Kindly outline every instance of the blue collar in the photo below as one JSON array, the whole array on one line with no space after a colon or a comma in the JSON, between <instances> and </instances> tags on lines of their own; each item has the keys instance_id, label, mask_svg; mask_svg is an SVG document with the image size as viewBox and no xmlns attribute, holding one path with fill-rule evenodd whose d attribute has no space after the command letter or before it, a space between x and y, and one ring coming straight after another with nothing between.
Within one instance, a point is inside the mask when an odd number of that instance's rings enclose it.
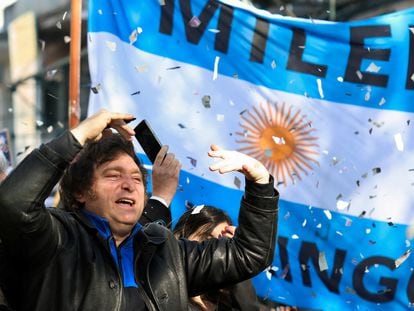
<instances>
[{"instance_id":1,"label":"blue collar","mask_svg":"<svg viewBox=\"0 0 414 311\"><path fill-rule=\"evenodd\" d=\"M83 214L91 223L98 231L102 237L106 240L111 237L112 237L112 233L110 229L109 222L107 219L101 216L95 214L89 211L84 208L80 210ZM141 224L137 223L133 228L129 237L127 238L129 239L134 236L137 232L141 230L142 226Z\"/></svg>"}]
</instances>

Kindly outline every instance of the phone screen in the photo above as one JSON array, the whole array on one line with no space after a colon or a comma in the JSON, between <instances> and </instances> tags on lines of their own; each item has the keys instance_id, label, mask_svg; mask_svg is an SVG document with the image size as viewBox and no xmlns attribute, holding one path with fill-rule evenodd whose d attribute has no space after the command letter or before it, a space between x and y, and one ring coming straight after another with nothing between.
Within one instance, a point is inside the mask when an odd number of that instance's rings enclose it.
<instances>
[{"instance_id":1,"label":"phone screen","mask_svg":"<svg viewBox=\"0 0 414 311\"><path fill-rule=\"evenodd\" d=\"M135 132L135 136L145 153L151 162L154 163L156 157L162 146L159 140L151 128L148 122L144 119L136 126L134 130Z\"/></svg>"}]
</instances>

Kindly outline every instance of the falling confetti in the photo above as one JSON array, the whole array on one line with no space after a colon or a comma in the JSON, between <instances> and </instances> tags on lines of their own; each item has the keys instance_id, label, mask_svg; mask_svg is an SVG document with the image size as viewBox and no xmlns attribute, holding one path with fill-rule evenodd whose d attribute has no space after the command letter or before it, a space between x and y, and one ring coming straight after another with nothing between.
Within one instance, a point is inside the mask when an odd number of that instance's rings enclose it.
<instances>
[{"instance_id":1,"label":"falling confetti","mask_svg":"<svg viewBox=\"0 0 414 311\"><path fill-rule=\"evenodd\" d=\"M337 76L337 81L340 82L344 82L344 81L343 77L339 76L338 78Z\"/></svg>"},{"instance_id":2,"label":"falling confetti","mask_svg":"<svg viewBox=\"0 0 414 311\"><path fill-rule=\"evenodd\" d=\"M213 80L216 80L218 76L218 66L220 59L220 58L221 57L217 56L216 55L214 65Z\"/></svg>"},{"instance_id":3,"label":"falling confetti","mask_svg":"<svg viewBox=\"0 0 414 311\"><path fill-rule=\"evenodd\" d=\"M159 0L159 2L160 6L164 6L165 4L165 0Z\"/></svg>"},{"instance_id":4,"label":"falling confetti","mask_svg":"<svg viewBox=\"0 0 414 311\"><path fill-rule=\"evenodd\" d=\"M411 224L411 225L407 227L406 233L406 237L411 240L412 239L414 238L414 224Z\"/></svg>"},{"instance_id":5,"label":"falling confetti","mask_svg":"<svg viewBox=\"0 0 414 311\"><path fill-rule=\"evenodd\" d=\"M67 43L65 44L70 43L71 39L71 37L69 36L64 36L64 42Z\"/></svg>"},{"instance_id":6,"label":"falling confetti","mask_svg":"<svg viewBox=\"0 0 414 311\"><path fill-rule=\"evenodd\" d=\"M271 64L271 68L274 69L275 69L277 65L275 61L276 60L272 60Z\"/></svg>"},{"instance_id":7,"label":"falling confetti","mask_svg":"<svg viewBox=\"0 0 414 311\"><path fill-rule=\"evenodd\" d=\"M180 123L177 125L182 129L186 128L186 126Z\"/></svg>"},{"instance_id":8,"label":"falling confetti","mask_svg":"<svg viewBox=\"0 0 414 311\"><path fill-rule=\"evenodd\" d=\"M291 238L297 240L295 239L299 239L299 236L297 234L293 234L291 237Z\"/></svg>"},{"instance_id":9,"label":"falling confetti","mask_svg":"<svg viewBox=\"0 0 414 311\"><path fill-rule=\"evenodd\" d=\"M221 31L217 29L213 29L212 28L208 29L208 31L216 34L220 32Z\"/></svg>"},{"instance_id":10,"label":"falling confetti","mask_svg":"<svg viewBox=\"0 0 414 311\"><path fill-rule=\"evenodd\" d=\"M332 215L330 211L329 210L325 210L323 211L325 215L328 219L329 220L333 219L332 218Z\"/></svg>"},{"instance_id":11,"label":"falling confetti","mask_svg":"<svg viewBox=\"0 0 414 311\"><path fill-rule=\"evenodd\" d=\"M282 137L272 136L272 138L275 143L275 144L280 145L284 145L286 143L284 138Z\"/></svg>"},{"instance_id":12,"label":"falling confetti","mask_svg":"<svg viewBox=\"0 0 414 311\"><path fill-rule=\"evenodd\" d=\"M356 72L357 77L358 75L359 80L362 80L363 76L361 72L358 70Z\"/></svg>"},{"instance_id":13,"label":"falling confetti","mask_svg":"<svg viewBox=\"0 0 414 311\"><path fill-rule=\"evenodd\" d=\"M375 63L371 62L369 66L367 67L366 71L369 72L378 73L381 69L381 67L376 65Z\"/></svg>"},{"instance_id":14,"label":"falling confetti","mask_svg":"<svg viewBox=\"0 0 414 311\"><path fill-rule=\"evenodd\" d=\"M217 121L222 122L224 121L224 115L222 114L217 114L216 119Z\"/></svg>"},{"instance_id":15,"label":"falling confetti","mask_svg":"<svg viewBox=\"0 0 414 311\"><path fill-rule=\"evenodd\" d=\"M141 93L141 91L137 91L133 93L132 92L131 96L137 95Z\"/></svg>"},{"instance_id":16,"label":"falling confetti","mask_svg":"<svg viewBox=\"0 0 414 311\"><path fill-rule=\"evenodd\" d=\"M372 169L372 174L375 175L381 173L381 168L377 167Z\"/></svg>"},{"instance_id":17,"label":"falling confetti","mask_svg":"<svg viewBox=\"0 0 414 311\"><path fill-rule=\"evenodd\" d=\"M204 205L197 205L199 206L195 206L192 211L191 214L196 214L200 213L200 212L204 207Z\"/></svg>"},{"instance_id":18,"label":"falling confetti","mask_svg":"<svg viewBox=\"0 0 414 311\"><path fill-rule=\"evenodd\" d=\"M337 200L336 205L337 209L339 210L343 210L348 209L348 208L350 205L350 203L346 201L342 200Z\"/></svg>"},{"instance_id":19,"label":"falling confetti","mask_svg":"<svg viewBox=\"0 0 414 311\"><path fill-rule=\"evenodd\" d=\"M381 106L385 104L386 102L385 98L381 98L380 103L379 101L379 106Z\"/></svg>"},{"instance_id":20,"label":"falling confetti","mask_svg":"<svg viewBox=\"0 0 414 311\"><path fill-rule=\"evenodd\" d=\"M271 280L272 276L276 277L277 276L276 273L279 269L279 268L274 266L270 266L265 270L266 272L266 276L268 280Z\"/></svg>"},{"instance_id":21,"label":"falling confetti","mask_svg":"<svg viewBox=\"0 0 414 311\"><path fill-rule=\"evenodd\" d=\"M237 176L235 177L233 182L235 186L239 189L240 189L241 185L241 181Z\"/></svg>"},{"instance_id":22,"label":"falling confetti","mask_svg":"<svg viewBox=\"0 0 414 311\"><path fill-rule=\"evenodd\" d=\"M196 28L200 26L201 22L197 16L193 16L190 20L188 24L189 24L190 27Z\"/></svg>"},{"instance_id":23,"label":"falling confetti","mask_svg":"<svg viewBox=\"0 0 414 311\"><path fill-rule=\"evenodd\" d=\"M328 270L328 266L325 255L325 252L321 252L320 251L318 260L319 266L320 271L323 271Z\"/></svg>"},{"instance_id":24,"label":"falling confetti","mask_svg":"<svg viewBox=\"0 0 414 311\"><path fill-rule=\"evenodd\" d=\"M62 29L62 25L60 21L59 20L56 24L56 26L58 29Z\"/></svg>"},{"instance_id":25,"label":"falling confetti","mask_svg":"<svg viewBox=\"0 0 414 311\"><path fill-rule=\"evenodd\" d=\"M181 66L176 66L168 68L165 70L175 70L181 68Z\"/></svg>"},{"instance_id":26,"label":"falling confetti","mask_svg":"<svg viewBox=\"0 0 414 311\"><path fill-rule=\"evenodd\" d=\"M210 95L204 95L201 100L202 100L202 103L205 108L211 108L211 103L210 105L211 97Z\"/></svg>"},{"instance_id":27,"label":"falling confetti","mask_svg":"<svg viewBox=\"0 0 414 311\"><path fill-rule=\"evenodd\" d=\"M317 81L318 90L319 94L322 99L324 98L324 95L322 85L322 80L318 78L316 81Z\"/></svg>"},{"instance_id":28,"label":"falling confetti","mask_svg":"<svg viewBox=\"0 0 414 311\"><path fill-rule=\"evenodd\" d=\"M193 167L196 167L197 165L197 160L191 157L187 156L188 159L190 159L190 162Z\"/></svg>"},{"instance_id":29,"label":"falling confetti","mask_svg":"<svg viewBox=\"0 0 414 311\"><path fill-rule=\"evenodd\" d=\"M398 151L404 151L404 144L401 133L399 133L394 135L394 140Z\"/></svg>"},{"instance_id":30,"label":"falling confetti","mask_svg":"<svg viewBox=\"0 0 414 311\"><path fill-rule=\"evenodd\" d=\"M96 86L92 87L91 88L91 89L94 94L98 94L101 88L101 84L97 84Z\"/></svg>"},{"instance_id":31,"label":"falling confetti","mask_svg":"<svg viewBox=\"0 0 414 311\"><path fill-rule=\"evenodd\" d=\"M365 216L366 212L367 211L362 211L358 217L359 218L361 218Z\"/></svg>"},{"instance_id":32,"label":"falling confetti","mask_svg":"<svg viewBox=\"0 0 414 311\"><path fill-rule=\"evenodd\" d=\"M115 43L117 42L107 41L105 42L107 47L113 52L116 51L117 44Z\"/></svg>"},{"instance_id":33,"label":"falling confetti","mask_svg":"<svg viewBox=\"0 0 414 311\"><path fill-rule=\"evenodd\" d=\"M400 257L396 260L395 261L395 267L398 268L401 264L407 260L411 253L411 249L408 250Z\"/></svg>"}]
</instances>

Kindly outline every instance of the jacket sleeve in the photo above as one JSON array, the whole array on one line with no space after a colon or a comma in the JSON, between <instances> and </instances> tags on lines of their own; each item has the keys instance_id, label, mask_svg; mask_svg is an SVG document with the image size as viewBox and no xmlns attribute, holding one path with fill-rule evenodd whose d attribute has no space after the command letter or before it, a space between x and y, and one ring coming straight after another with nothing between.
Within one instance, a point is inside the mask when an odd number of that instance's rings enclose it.
<instances>
[{"instance_id":1,"label":"jacket sleeve","mask_svg":"<svg viewBox=\"0 0 414 311\"><path fill-rule=\"evenodd\" d=\"M239 225L233 238L211 239L196 244L185 240L181 241L184 254L184 263L187 267L188 285L190 297L213 289L226 287L250 278L258 274L271 264L274 255L277 227L278 203L278 193L273 186L273 176L268 184L257 184L246 180L246 189L242 199L239 214Z\"/></svg>"},{"instance_id":2,"label":"jacket sleeve","mask_svg":"<svg viewBox=\"0 0 414 311\"><path fill-rule=\"evenodd\" d=\"M47 144L42 145L33 151L14 169L0 186L0 235L7 249L11 254L23 260L40 261L47 261L57 248L60 237L59 226L56 220L50 214L44 206L44 202L63 174L66 168L81 148L79 144L70 133L66 132L65 134Z\"/></svg>"},{"instance_id":3,"label":"jacket sleeve","mask_svg":"<svg viewBox=\"0 0 414 311\"><path fill-rule=\"evenodd\" d=\"M171 210L161 202L159 200L150 198L147 203L145 207L142 215L139 221L140 225L144 225L148 223L154 222L171 229L172 218L171 215Z\"/></svg>"}]
</instances>

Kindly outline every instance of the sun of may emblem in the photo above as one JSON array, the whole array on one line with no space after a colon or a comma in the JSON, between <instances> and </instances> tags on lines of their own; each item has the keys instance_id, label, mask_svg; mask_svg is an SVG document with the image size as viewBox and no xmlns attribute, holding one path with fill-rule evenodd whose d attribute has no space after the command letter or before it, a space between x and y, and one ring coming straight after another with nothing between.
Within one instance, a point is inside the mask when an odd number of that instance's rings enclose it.
<instances>
[{"instance_id":1,"label":"sun of may emblem","mask_svg":"<svg viewBox=\"0 0 414 311\"><path fill-rule=\"evenodd\" d=\"M244 137L236 142L242 145L238 150L256 158L266 166L277 181L286 185L289 178L293 184L295 181L295 177L300 180L303 174L307 175L312 168L311 163L318 164L318 161L314 158L320 153L316 150L318 146L316 142L318 138L312 135L316 131L310 122L306 120L306 115L301 115L301 110L292 111L292 108L284 103L281 105L268 103L262 104L258 110L256 107L240 116L242 120L240 124L244 132L237 132L236 135Z\"/></svg>"}]
</instances>

